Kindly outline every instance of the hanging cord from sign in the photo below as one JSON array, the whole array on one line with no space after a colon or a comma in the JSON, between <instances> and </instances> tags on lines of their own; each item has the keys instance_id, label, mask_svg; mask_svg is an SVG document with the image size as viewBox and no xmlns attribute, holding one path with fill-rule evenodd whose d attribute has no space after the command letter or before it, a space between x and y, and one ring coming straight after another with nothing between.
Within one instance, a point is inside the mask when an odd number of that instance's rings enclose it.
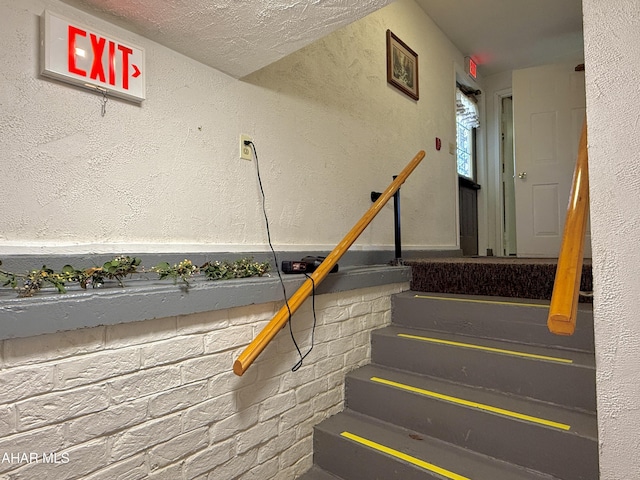
<instances>
[{"instance_id":1,"label":"hanging cord from sign","mask_svg":"<svg viewBox=\"0 0 640 480\"><path fill-rule=\"evenodd\" d=\"M316 328L315 293L315 280L305 273L305 276L312 280L312 297L313 325L311 335L311 345L308 351L303 355L295 338L292 328L292 313L288 301L286 289L278 263L277 256L272 244L268 217L266 210L266 199L260 173L258 156L255 144L249 140L245 140L245 145L251 145L255 159L257 177L262 199L262 209L265 222L268 242L274 261L276 270L282 289L284 298L288 313L288 321L291 338L300 358L297 363L290 369L295 372L303 365L303 361L309 354L313 348L315 328Z\"/></svg>"},{"instance_id":2,"label":"hanging cord from sign","mask_svg":"<svg viewBox=\"0 0 640 480\"><path fill-rule=\"evenodd\" d=\"M102 93L101 111L101 115L103 118L106 114L106 107L108 100L107 93L107 89L96 87L97 90Z\"/></svg>"}]
</instances>

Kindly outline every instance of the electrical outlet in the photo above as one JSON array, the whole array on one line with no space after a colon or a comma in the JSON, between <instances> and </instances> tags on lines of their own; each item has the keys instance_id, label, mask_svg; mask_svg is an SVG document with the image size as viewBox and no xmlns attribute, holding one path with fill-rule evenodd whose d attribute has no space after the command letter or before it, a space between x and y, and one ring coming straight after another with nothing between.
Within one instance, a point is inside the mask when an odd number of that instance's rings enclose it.
<instances>
[{"instance_id":1,"label":"electrical outlet","mask_svg":"<svg viewBox=\"0 0 640 480\"><path fill-rule=\"evenodd\" d=\"M251 137L245 134L240 134L240 158L246 160L252 160L252 149L250 145L245 145L244 141L252 141Z\"/></svg>"}]
</instances>

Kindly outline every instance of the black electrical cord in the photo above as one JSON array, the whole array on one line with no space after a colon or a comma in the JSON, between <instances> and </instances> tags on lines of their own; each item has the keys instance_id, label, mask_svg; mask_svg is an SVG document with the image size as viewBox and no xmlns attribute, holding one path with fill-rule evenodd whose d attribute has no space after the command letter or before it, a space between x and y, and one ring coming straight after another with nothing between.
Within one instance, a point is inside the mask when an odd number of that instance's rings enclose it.
<instances>
[{"instance_id":1,"label":"black electrical cord","mask_svg":"<svg viewBox=\"0 0 640 480\"><path fill-rule=\"evenodd\" d=\"M308 351L303 355L294 336L292 328L292 313L288 301L286 290L279 266L276 254L272 244L270 232L269 222L266 210L266 199L260 173L258 156L255 144L249 140L245 140L243 144L251 146L255 158L257 178L262 199L262 210L265 221L268 243L273 256L277 274L282 288L284 298L288 313L288 321L291 338L300 358L298 362L290 369L295 372L303 365L303 361L313 348L314 337L316 324L315 297L315 280L305 273L305 276L312 281L312 298L313 324L311 336L311 345Z\"/></svg>"},{"instance_id":2,"label":"black electrical cord","mask_svg":"<svg viewBox=\"0 0 640 480\"><path fill-rule=\"evenodd\" d=\"M313 348L314 344L314 339L316 324L317 322L315 306L315 280L305 272L304 276L312 282L312 301L313 323L311 333L311 343L309 349L303 356L295 340L291 326L291 321L289 321L289 324L291 336L300 357L299 361L292 367L292 371L297 371L303 364L304 359L310 354Z\"/></svg>"}]
</instances>

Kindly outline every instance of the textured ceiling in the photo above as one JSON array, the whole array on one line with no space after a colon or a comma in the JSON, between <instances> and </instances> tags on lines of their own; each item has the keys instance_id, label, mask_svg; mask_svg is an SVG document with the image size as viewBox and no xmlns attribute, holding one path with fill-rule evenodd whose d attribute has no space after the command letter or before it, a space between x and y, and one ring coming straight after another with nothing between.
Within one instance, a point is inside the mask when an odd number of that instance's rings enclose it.
<instances>
[{"instance_id":1,"label":"textured ceiling","mask_svg":"<svg viewBox=\"0 0 640 480\"><path fill-rule=\"evenodd\" d=\"M249 1L227 0L62 0L67 3L159 43L169 48L237 78L243 77L378 9L388 4L393 0L253 0Z\"/></svg>"},{"instance_id":2,"label":"textured ceiling","mask_svg":"<svg viewBox=\"0 0 640 480\"><path fill-rule=\"evenodd\" d=\"M464 55L473 57L479 65L479 72L484 76L506 71L549 63L581 60L583 56L583 41L581 0L415 0L423 9L446 34Z\"/></svg>"},{"instance_id":3,"label":"textured ceiling","mask_svg":"<svg viewBox=\"0 0 640 480\"><path fill-rule=\"evenodd\" d=\"M143 36L237 78L241 78L386 5L393 0L88 0L62 0L67 3ZM415 0L464 55L473 57L479 64L480 75L485 76L504 71L548 63L579 60L583 58L583 46L581 0Z\"/></svg>"}]
</instances>

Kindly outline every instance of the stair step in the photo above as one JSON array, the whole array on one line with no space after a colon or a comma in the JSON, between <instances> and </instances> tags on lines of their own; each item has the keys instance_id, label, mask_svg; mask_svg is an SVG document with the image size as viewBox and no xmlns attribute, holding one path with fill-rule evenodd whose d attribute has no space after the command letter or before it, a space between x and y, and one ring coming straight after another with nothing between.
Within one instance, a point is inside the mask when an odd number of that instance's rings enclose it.
<instances>
[{"instance_id":1,"label":"stair step","mask_svg":"<svg viewBox=\"0 0 640 480\"><path fill-rule=\"evenodd\" d=\"M535 470L548 472L566 480L591 479L597 477L597 425L595 415L540 402L381 367L369 365L351 372L346 379L346 407L351 410L493 457Z\"/></svg>"},{"instance_id":2,"label":"stair step","mask_svg":"<svg viewBox=\"0 0 640 480\"><path fill-rule=\"evenodd\" d=\"M572 338L549 334L546 324L549 302L491 297L405 292L392 298L392 325L372 332L371 345L371 363L348 374L345 383L345 411L318 424L314 430L314 467L301 478L305 480L405 480L431 479L468 480L592 480L599 477L592 311L590 304L580 305L576 333Z\"/></svg>"},{"instance_id":3,"label":"stair step","mask_svg":"<svg viewBox=\"0 0 640 480\"><path fill-rule=\"evenodd\" d=\"M324 421L314 429L314 462L321 468L336 475L345 480L423 480L427 479L476 480L549 480L553 477L513 465L446 443L411 430L399 427L347 410Z\"/></svg>"},{"instance_id":4,"label":"stair step","mask_svg":"<svg viewBox=\"0 0 640 480\"><path fill-rule=\"evenodd\" d=\"M595 360L592 354L567 350L561 351L549 348L488 339L474 338L460 335L392 325L372 332L372 363L460 383L501 391L595 413Z\"/></svg>"},{"instance_id":5,"label":"stair step","mask_svg":"<svg viewBox=\"0 0 640 480\"><path fill-rule=\"evenodd\" d=\"M561 336L550 333L547 326L549 301L466 295L458 295L409 291L395 295L392 299L392 320L394 324L479 337L510 341L590 352L594 353L593 316L591 304L579 304L578 315L575 334L571 336Z\"/></svg>"},{"instance_id":6,"label":"stair step","mask_svg":"<svg viewBox=\"0 0 640 480\"><path fill-rule=\"evenodd\" d=\"M552 294L557 265L557 259L498 257L456 257L454 258L430 258L410 260L404 263L412 267L412 278L411 285L414 290L425 292L445 292L459 294L469 294L550 300ZM580 284L580 289L588 291L593 290L591 259L584 259Z\"/></svg>"},{"instance_id":7,"label":"stair step","mask_svg":"<svg viewBox=\"0 0 640 480\"><path fill-rule=\"evenodd\" d=\"M297 478L299 480L341 480L340 477L333 475L318 467L315 464L312 468Z\"/></svg>"}]
</instances>

